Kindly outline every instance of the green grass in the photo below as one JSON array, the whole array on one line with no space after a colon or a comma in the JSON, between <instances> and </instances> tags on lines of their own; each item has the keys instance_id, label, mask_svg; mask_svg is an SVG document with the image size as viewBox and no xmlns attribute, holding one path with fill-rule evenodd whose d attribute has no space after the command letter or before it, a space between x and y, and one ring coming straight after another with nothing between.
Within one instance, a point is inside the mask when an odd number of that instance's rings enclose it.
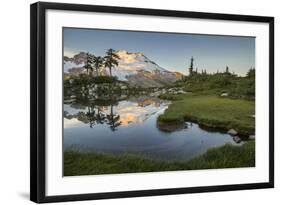
<instances>
[{"instance_id":1,"label":"green grass","mask_svg":"<svg viewBox=\"0 0 281 205\"><path fill-rule=\"evenodd\" d=\"M255 130L255 119L251 116L255 114L255 105L254 101L245 100L239 99L233 99L222 97L206 95L184 94L185 95L180 95L179 100L172 101L172 103L164 113L158 117L157 123L161 126L167 124L183 122L185 120L193 121L205 126L214 128L218 128L227 130L232 128L236 130L241 134L245 135L254 134Z\"/></svg>"},{"instance_id":2,"label":"green grass","mask_svg":"<svg viewBox=\"0 0 281 205\"><path fill-rule=\"evenodd\" d=\"M182 98L181 99L180 95L166 94L162 94L159 96L157 97L164 100L176 101L177 100L181 100Z\"/></svg>"},{"instance_id":3,"label":"green grass","mask_svg":"<svg viewBox=\"0 0 281 205\"><path fill-rule=\"evenodd\" d=\"M129 173L143 172L164 171L187 170L228 168L249 167L255 167L255 141L251 141L239 146L235 146L227 144L223 146L209 149L206 153L190 160L174 161L163 161L150 159L146 157L126 154L120 155L103 154L90 152L91 153L84 153L77 151L64 151L64 176L87 175L106 174Z\"/></svg>"},{"instance_id":4,"label":"green grass","mask_svg":"<svg viewBox=\"0 0 281 205\"><path fill-rule=\"evenodd\" d=\"M210 94L219 95L222 93L228 93L230 97L243 99L254 100L255 98L255 69L250 69L245 77L237 76L236 74L223 72L211 74L200 74L200 73L189 76L184 79L179 81L174 84L177 86L184 87L185 90L194 92L202 94Z\"/></svg>"}]
</instances>

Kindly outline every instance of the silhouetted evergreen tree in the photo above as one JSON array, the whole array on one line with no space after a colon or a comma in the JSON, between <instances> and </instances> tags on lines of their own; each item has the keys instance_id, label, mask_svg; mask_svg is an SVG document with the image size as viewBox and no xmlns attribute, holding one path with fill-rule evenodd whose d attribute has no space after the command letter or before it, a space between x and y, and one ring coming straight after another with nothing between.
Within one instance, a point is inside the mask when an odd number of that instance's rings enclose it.
<instances>
[{"instance_id":1,"label":"silhouetted evergreen tree","mask_svg":"<svg viewBox=\"0 0 281 205\"><path fill-rule=\"evenodd\" d=\"M225 73L229 73L229 68L230 67L226 66L226 70Z\"/></svg>"},{"instance_id":2,"label":"silhouetted evergreen tree","mask_svg":"<svg viewBox=\"0 0 281 205\"><path fill-rule=\"evenodd\" d=\"M99 75L99 71L102 66L103 66L103 62L104 62L102 57L98 56L96 57L94 57L93 60L93 64L96 70L97 77Z\"/></svg>"},{"instance_id":3,"label":"silhouetted evergreen tree","mask_svg":"<svg viewBox=\"0 0 281 205\"><path fill-rule=\"evenodd\" d=\"M110 48L106 53L106 57L105 55L104 60L105 67L108 67L109 69L110 76L112 76L112 72L111 70L113 66L118 66L118 61L116 60L120 59L118 55L114 52L116 51Z\"/></svg>"},{"instance_id":4,"label":"silhouetted evergreen tree","mask_svg":"<svg viewBox=\"0 0 281 205\"><path fill-rule=\"evenodd\" d=\"M194 59L192 56L189 69L189 75L192 76L194 72L193 69Z\"/></svg>"},{"instance_id":5,"label":"silhouetted evergreen tree","mask_svg":"<svg viewBox=\"0 0 281 205\"><path fill-rule=\"evenodd\" d=\"M253 68L251 67L247 73L246 76L249 78L254 78L255 76L255 68Z\"/></svg>"},{"instance_id":6,"label":"silhouetted evergreen tree","mask_svg":"<svg viewBox=\"0 0 281 205\"><path fill-rule=\"evenodd\" d=\"M90 70L92 73L93 69L92 65L93 61L93 57L88 51L86 54L86 62L84 66L84 70L85 68L87 72L88 75Z\"/></svg>"}]
</instances>

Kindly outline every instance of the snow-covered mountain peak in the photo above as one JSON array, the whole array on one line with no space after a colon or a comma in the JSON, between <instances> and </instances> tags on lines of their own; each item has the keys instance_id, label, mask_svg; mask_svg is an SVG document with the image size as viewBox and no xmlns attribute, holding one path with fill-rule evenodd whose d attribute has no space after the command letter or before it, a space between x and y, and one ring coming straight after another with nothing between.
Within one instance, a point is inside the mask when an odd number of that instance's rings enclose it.
<instances>
[{"instance_id":1,"label":"snow-covered mountain peak","mask_svg":"<svg viewBox=\"0 0 281 205\"><path fill-rule=\"evenodd\" d=\"M161 67L153 61L147 57L141 52L129 52L125 50L119 50L115 52L119 57L117 66L112 67L111 71L113 76L116 76L119 80L124 81L130 81L133 77L135 81L136 80L140 79L145 76L145 78L157 82L160 78L171 82L176 80L180 77L173 72L171 72ZM74 73L78 74L80 69L80 72L85 72L85 68L84 70L83 67L86 61L86 56L83 51L72 58L64 58L64 72ZM103 67L100 68L99 74L103 75L109 75L109 68ZM95 75L95 71L93 74Z\"/></svg>"},{"instance_id":2,"label":"snow-covered mountain peak","mask_svg":"<svg viewBox=\"0 0 281 205\"><path fill-rule=\"evenodd\" d=\"M125 50L119 50L115 52L118 56L122 58L123 56L125 58L129 56L136 56L134 57L139 56L144 56L144 53L142 52L129 52Z\"/></svg>"},{"instance_id":3,"label":"snow-covered mountain peak","mask_svg":"<svg viewBox=\"0 0 281 205\"><path fill-rule=\"evenodd\" d=\"M116 53L120 59L118 61L118 66L112 68L112 74L116 76L121 80L127 80L128 77L132 75L136 75L137 73L146 71L147 72L164 72L162 71L168 72L170 72L161 67L154 62L149 59L141 52L129 52L125 50L117 50Z\"/></svg>"}]
</instances>

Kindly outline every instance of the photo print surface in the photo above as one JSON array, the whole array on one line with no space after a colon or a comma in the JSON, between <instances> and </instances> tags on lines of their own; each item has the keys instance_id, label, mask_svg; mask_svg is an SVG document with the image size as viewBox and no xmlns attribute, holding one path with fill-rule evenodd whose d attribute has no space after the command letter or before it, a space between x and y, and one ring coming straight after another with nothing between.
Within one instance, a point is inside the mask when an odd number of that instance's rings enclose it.
<instances>
[{"instance_id":1,"label":"photo print surface","mask_svg":"<svg viewBox=\"0 0 281 205\"><path fill-rule=\"evenodd\" d=\"M63 157L63 176L70 176L168 171L211 169L255 167L255 37L152 32L74 28L65 27L63 31L63 113Z\"/></svg>"}]
</instances>

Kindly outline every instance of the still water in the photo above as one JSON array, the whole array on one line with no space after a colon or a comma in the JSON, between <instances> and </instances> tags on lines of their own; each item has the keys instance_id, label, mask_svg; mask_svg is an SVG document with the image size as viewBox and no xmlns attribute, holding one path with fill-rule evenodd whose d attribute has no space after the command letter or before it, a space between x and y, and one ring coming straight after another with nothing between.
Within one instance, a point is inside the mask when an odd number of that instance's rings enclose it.
<instances>
[{"instance_id":1,"label":"still water","mask_svg":"<svg viewBox=\"0 0 281 205\"><path fill-rule=\"evenodd\" d=\"M209 148L219 146L228 143L238 145L243 143L239 137L233 137L226 133L212 130L212 131L201 128L198 124L187 122L184 128L171 132L167 132L160 130L157 126L157 116L162 113L168 106L170 102L154 98L133 98L115 102L100 102L90 101L82 103L78 103L73 101L65 101L64 108L64 149L77 149L81 151L91 151L116 154L126 153L139 154L156 159L174 160L175 159L188 159L206 152Z\"/></svg>"}]
</instances>

